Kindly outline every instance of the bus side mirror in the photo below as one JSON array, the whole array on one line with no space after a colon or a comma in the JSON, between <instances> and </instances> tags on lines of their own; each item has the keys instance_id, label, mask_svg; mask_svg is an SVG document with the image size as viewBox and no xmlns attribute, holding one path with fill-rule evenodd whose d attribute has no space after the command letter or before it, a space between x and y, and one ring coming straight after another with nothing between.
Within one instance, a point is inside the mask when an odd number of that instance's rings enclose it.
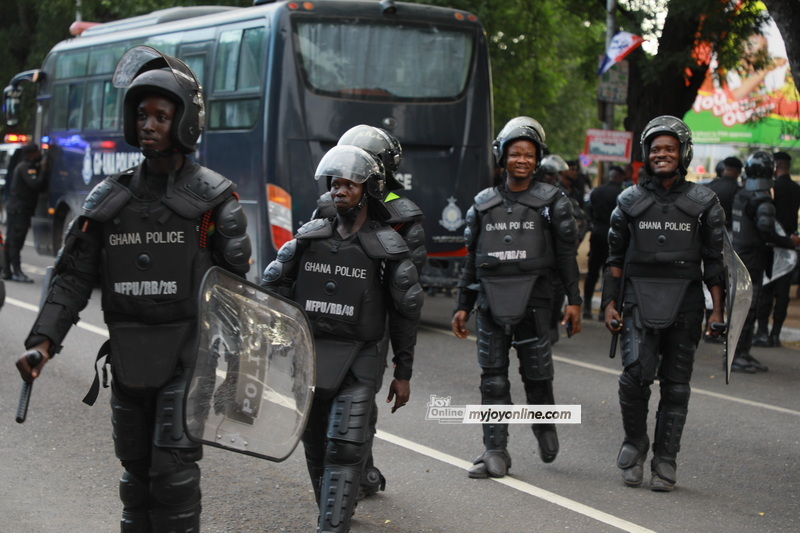
<instances>
[{"instance_id":1,"label":"bus side mirror","mask_svg":"<svg viewBox=\"0 0 800 533\"><path fill-rule=\"evenodd\" d=\"M19 91L15 91L12 86L7 86L3 92L3 113L5 121L8 126L16 126L19 121L19 108L20 96Z\"/></svg>"}]
</instances>

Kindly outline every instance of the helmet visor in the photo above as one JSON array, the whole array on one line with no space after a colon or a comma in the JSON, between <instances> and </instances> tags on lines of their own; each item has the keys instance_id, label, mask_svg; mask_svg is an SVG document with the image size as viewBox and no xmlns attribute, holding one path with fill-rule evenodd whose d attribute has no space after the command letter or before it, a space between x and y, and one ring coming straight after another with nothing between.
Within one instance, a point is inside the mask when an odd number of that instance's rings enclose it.
<instances>
[{"instance_id":1,"label":"helmet visor","mask_svg":"<svg viewBox=\"0 0 800 533\"><path fill-rule=\"evenodd\" d=\"M181 88L187 91L197 91L200 87L199 82L189 67L181 60L164 54L149 46L140 45L130 49L121 57L116 67L112 80L113 85L118 88L127 88L136 77L142 73L150 70L168 68Z\"/></svg>"},{"instance_id":2,"label":"helmet visor","mask_svg":"<svg viewBox=\"0 0 800 533\"><path fill-rule=\"evenodd\" d=\"M382 170L375 157L363 149L355 146L345 145L333 147L322 159L315 172L315 179L328 178L340 178L359 183L365 183L370 177L382 175Z\"/></svg>"}]
</instances>

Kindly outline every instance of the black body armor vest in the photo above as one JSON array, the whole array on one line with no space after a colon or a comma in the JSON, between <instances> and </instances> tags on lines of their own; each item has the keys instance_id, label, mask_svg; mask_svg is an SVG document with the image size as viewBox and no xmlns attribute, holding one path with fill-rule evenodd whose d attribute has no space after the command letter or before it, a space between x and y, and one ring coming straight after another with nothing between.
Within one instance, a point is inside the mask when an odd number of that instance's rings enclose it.
<instances>
[{"instance_id":1,"label":"black body armor vest","mask_svg":"<svg viewBox=\"0 0 800 533\"><path fill-rule=\"evenodd\" d=\"M545 271L555 266L550 222L544 215L544 209L555 196L558 190L554 187L547 186L543 191L536 188L545 184L535 184L534 187L520 197L517 202L509 202L495 189L489 189L476 196L476 209L480 214L479 236L476 251L477 278L519 275Z\"/></svg>"}]
</instances>

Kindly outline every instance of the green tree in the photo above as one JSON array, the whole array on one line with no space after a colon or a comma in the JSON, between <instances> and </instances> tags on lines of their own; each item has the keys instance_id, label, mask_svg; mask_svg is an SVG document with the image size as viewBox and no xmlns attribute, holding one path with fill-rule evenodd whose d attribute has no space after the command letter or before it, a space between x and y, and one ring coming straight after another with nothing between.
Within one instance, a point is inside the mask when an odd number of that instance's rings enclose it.
<instances>
[{"instance_id":1,"label":"green tree","mask_svg":"<svg viewBox=\"0 0 800 533\"><path fill-rule=\"evenodd\" d=\"M479 17L486 30L492 64L495 134L511 118L521 115L531 116L541 122L546 131L548 149L568 159L576 157L583 149L586 128L600 127L596 101L598 56L603 52L605 35L605 12L601 2L590 3L574 0L553 0L533 2L529 0L419 0L419 3L436 4L472 12Z\"/></svg>"},{"instance_id":2,"label":"green tree","mask_svg":"<svg viewBox=\"0 0 800 533\"><path fill-rule=\"evenodd\" d=\"M654 117L667 114L682 117L691 107L708 70L711 54L700 55L696 53L698 44L706 46L708 52L714 52L721 68L731 68L739 62L747 39L764 21L765 14L755 0L742 0L739 9L731 9L731 4L717 0L672 0L665 2L666 12L653 12L650 7L651 3L638 0L620 1L618 20L620 27L637 34L645 34L648 28L657 27L657 18L663 16L664 22L658 40L658 52L653 55L640 48L630 55L630 83L627 102L628 110L624 123L626 130L634 132L634 158L639 159L638 139L646 123Z\"/></svg>"}]
</instances>

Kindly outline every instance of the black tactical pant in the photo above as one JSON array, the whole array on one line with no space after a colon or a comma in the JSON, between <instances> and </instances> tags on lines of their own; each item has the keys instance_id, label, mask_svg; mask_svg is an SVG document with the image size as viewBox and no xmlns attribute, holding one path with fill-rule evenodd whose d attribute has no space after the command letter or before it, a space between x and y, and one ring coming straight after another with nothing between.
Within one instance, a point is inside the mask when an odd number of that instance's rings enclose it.
<instances>
[{"instance_id":1,"label":"black tactical pant","mask_svg":"<svg viewBox=\"0 0 800 533\"><path fill-rule=\"evenodd\" d=\"M701 337L704 312L701 310L679 313L674 323L666 329L654 330L643 326L637 308L626 306L621 334L623 371L619 379L619 397L626 443L632 444L645 454L649 442L647 428L648 405L653 382L657 376L660 382L660 394L653 445L655 461L667 461L674 465L686 419L695 351Z\"/></svg>"},{"instance_id":2,"label":"black tactical pant","mask_svg":"<svg viewBox=\"0 0 800 533\"><path fill-rule=\"evenodd\" d=\"M120 498L123 504L121 527L122 533L195 533L199 531L201 506L200 471L197 463L203 456L202 447L188 439L183 429L183 421L176 418L182 413L183 393L186 381L178 378L153 392L135 392L127 390L116 380L112 382L111 406L115 452L125 470L120 480Z\"/></svg>"},{"instance_id":3,"label":"black tactical pant","mask_svg":"<svg viewBox=\"0 0 800 533\"><path fill-rule=\"evenodd\" d=\"M478 362L481 368L481 400L483 405L508 405L512 403L508 373L510 363L509 352L512 346L516 349L519 365L519 371L525 390L527 403L531 405L551 405L555 404L552 383L554 374L549 334L551 310L547 307L529 307L522 321L509 329L495 322L490 312L478 310L477 323ZM485 450L505 450L507 443L507 424L483 424Z\"/></svg>"},{"instance_id":4,"label":"black tactical pant","mask_svg":"<svg viewBox=\"0 0 800 533\"><path fill-rule=\"evenodd\" d=\"M5 243L5 272L7 275L21 273L21 251L24 247L25 239L30 228L31 222L32 212L25 210L16 210L8 211L7 218L7 231Z\"/></svg>"}]
</instances>

